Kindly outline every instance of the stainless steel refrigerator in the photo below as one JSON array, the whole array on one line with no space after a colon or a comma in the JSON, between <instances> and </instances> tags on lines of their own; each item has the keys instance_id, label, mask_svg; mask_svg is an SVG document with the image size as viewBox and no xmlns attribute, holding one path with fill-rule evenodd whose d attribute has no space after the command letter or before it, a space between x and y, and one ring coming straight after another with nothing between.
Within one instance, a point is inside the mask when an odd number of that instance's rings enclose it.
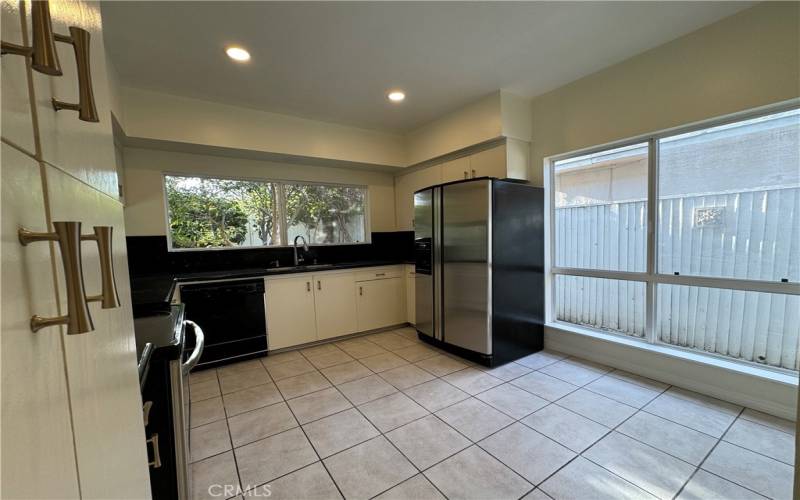
<instances>
[{"instance_id":1,"label":"stainless steel refrigerator","mask_svg":"<svg viewBox=\"0 0 800 500\"><path fill-rule=\"evenodd\" d=\"M519 182L486 178L479 178L438 185L414 193L416 326L423 339L460 355L491 366L502 364L542 349L543 339L544 301L543 190Z\"/></svg>"}]
</instances>

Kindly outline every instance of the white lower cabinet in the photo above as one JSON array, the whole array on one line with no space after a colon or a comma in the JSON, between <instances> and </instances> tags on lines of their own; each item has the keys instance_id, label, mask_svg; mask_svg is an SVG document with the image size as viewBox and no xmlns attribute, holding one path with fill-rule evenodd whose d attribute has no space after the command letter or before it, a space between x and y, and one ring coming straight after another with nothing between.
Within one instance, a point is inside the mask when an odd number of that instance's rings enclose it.
<instances>
[{"instance_id":1,"label":"white lower cabinet","mask_svg":"<svg viewBox=\"0 0 800 500\"><path fill-rule=\"evenodd\" d=\"M272 277L265 279L268 349L275 350L407 322L405 278L402 266L385 266L378 268ZM359 281L365 277L372 278L365 281Z\"/></svg>"},{"instance_id":2,"label":"white lower cabinet","mask_svg":"<svg viewBox=\"0 0 800 500\"><path fill-rule=\"evenodd\" d=\"M354 274L349 272L342 274L330 274L314 275L315 312L316 314L317 338L321 340L357 332L355 284Z\"/></svg>"},{"instance_id":3,"label":"white lower cabinet","mask_svg":"<svg viewBox=\"0 0 800 500\"><path fill-rule=\"evenodd\" d=\"M356 283L358 291L357 305L358 331L364 331L383 327L405 322L405 301L404 278L394 277L395 278L379 279L368 281L361 281Z\"/></svg>"},{"instance_id":4,"label":"white lower cabinet","mask_svg":"<svg viewBox=\"0 0 800 500\"><path fill-rule=\"evenodd\" d=\"M310 342L317 340L317 331L314 294L312 285L313 275L304 275L299 277L272 279L266 280L266 306L268 326L268 349L274 350Z\"/></svg>"}]
</instances>

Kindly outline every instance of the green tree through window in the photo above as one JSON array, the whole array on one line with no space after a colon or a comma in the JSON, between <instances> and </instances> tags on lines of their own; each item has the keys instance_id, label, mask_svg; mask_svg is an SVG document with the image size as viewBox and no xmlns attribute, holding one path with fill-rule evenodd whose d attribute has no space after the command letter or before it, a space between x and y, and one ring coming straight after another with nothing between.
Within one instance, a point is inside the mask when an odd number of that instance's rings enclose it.
<instances>
[{"instance_id":1,"label":"green tree through window","mask_svg":"<svg viewBox=\"0 0 800 500\"><path fill-rule=\"evenodd\" d=\"M177 249L269 246L290 244L296 235L303 235L310 244L342 244L366 241L366 188L362 186L349 186L289 183L178 176L169 175L164 177L169 214L169 225L172 247Z\"/></svg>"}]
</instances>

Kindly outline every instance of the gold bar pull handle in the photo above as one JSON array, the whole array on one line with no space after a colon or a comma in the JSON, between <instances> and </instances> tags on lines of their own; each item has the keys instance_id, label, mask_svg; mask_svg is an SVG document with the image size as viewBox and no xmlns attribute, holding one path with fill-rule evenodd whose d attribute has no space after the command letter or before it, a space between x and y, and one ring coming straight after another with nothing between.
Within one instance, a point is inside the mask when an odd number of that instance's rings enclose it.
<instances>
[{"instance_id":1,"label":"gold bar pull handle","mask_svg":"<svg viewBox=\"0 0 800 500\"><path fill-rule=\"evenodd\" d=\"M115 281L113 262L112 242L113 230L113 226L93 226L94 234L81 236L82 241L96 241L98 247L101 272L102 289L100 294L86 297L86 301L93 302L97 301L101 302L103 309L108 309L115 308L120 306L120 302Z\"/></svg>"},{"instance_id":2,"label":"gold bar pull handle","mask_svg":"<svg viewBox=\"0 0 800 500\"><path fill-rule=\"evenodd\" d=\"M31 68L44 74L61 77L62 73L55 44L55 37L53 32L48 1L34 0L31 7L32 15L32 42L30 47L2 41L2 54L21 55L32 59Z\"/></svg>"},{"instance_id":3,"label":"gold bar pull handle","mask_svg":"<svg viewBox=\"0 0 800 500\"><path fill-rule=\"evenodd\" d=\"M30 322L31 330L35 332L43 328L56 325L66 325L68 335L85 333L94 330L94 325L86 302L82 267L81 244L81 222L67 221L53 222L55 231L51 233L38 233L29 231L23 228L19 229L19 240L23 246L39 241L54 241L58 243L61 253L66 285L67 305L67 315L55 317L43 317L36 315L32 317Z\"/></svg>"},{"instance_id":4,"label":"gold bar pull handle","mask_svg":"<svg viewBox=\"0 0 800 500\"><path fill-rule=\"evenodd\" d=\"M70 26L70 36L55 34L55 41L72 44L76 59L79 93L79 103L68 103L52 98L52 104L56 111L63 109L78 111L80 120L90 122L99 122L92 86L90 66L90 33L81 28Z\"/></svg>"}]
</instances>

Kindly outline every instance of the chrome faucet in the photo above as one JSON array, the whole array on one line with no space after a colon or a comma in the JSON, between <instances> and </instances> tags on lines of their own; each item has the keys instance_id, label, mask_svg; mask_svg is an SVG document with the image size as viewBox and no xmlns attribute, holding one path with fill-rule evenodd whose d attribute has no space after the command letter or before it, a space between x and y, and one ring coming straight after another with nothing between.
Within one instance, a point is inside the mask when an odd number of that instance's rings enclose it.
<instances>
[{"instance_id":1,"label":"chrome faucet","mask_svg":"<svg viewBox=\"0 0 800 500\"><path fill-rule=\"evenodd\" d=\"M305 260L302 256L298 256L298 239L302 240L302 246L304 251L307 252L310 250L305 239L302 235L297 235L294 239L293 249L294 251L294 266L298 266L298 265Z\"/></svg>"}]
</instances>

